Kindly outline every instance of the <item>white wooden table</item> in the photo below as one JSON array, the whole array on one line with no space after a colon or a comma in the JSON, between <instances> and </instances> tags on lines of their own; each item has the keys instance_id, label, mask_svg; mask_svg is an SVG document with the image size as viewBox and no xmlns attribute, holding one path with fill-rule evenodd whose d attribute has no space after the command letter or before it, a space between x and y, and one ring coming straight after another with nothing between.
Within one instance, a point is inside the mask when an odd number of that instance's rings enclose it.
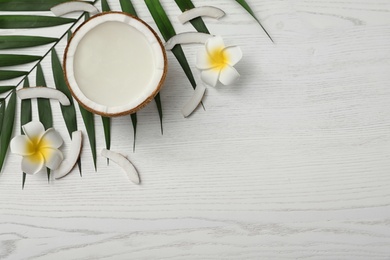
<instances>
[{"instance_id":1,"label":"white wooden table","mask_svg":"<svg viewBox=\"0 0 390 260\"><path fill-rule=\"evenodd\" d=\"M140 171L142 186L133 185L115 164L106 165L106 160L98 156L98 172L94 171L89 145L86 140L82 155L83 177L75 170L63 180L47 182L46 174L27 176L25 189L21 190L20 156L10 155L0 177L0 259L302 259L390 259L390 0L337 1L306 0L247 0L275 40L273 45L255 21L232 0L193 0L196 5L214 5L226 10L227 16L219 21L204 19L211 32L223 36L227 44L240 44L245 56L237 67L243 77L235 86L209 88L204 103L206 111L199 109L188 120L182 117L180 109L194 92L173 55L169 53L169 74L164 88L161 92L164 112L164 135L160 133L157 110L154 102L139 113L136 152L132 153L133 133L129 117L113 118L112 149L126 154ZM69 140L58 104L53 101L54 125L65 138L64 154L69 147ZM180 11L173 1L163 0L163 4L173 21L177 32L193 30L190 25L182 26L175 20ZM133 1L140 16L155 28L155 24L142 1ZM197 79L200 74L195 68L195 54L201 46L193 45L184 48ZM99 152L105 146L100 118L96 117L97 143ZM43 64L48 85L53 85L49 58ZM62 34L65 27L38 31L49 36ZM110 0L111 9L119 11L120 7L116 0ZM56 49L61 55L66 42L62 42ZM44 53L48 48L34 48L34 53ZM83 121L78 117L79 128L84 130ZM15 34L19 31L8 31L2 33Z\"/></svg>"}]
</instances>

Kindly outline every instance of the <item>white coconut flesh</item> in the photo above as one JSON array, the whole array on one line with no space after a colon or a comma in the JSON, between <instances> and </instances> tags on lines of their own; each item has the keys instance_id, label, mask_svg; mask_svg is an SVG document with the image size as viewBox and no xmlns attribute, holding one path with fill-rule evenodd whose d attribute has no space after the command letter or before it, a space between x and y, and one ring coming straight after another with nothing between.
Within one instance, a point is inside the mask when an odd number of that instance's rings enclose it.
<instances>
[{"instance_id":1,"label":"white coconut flesh","mask_svg":"<svg viewBox=\"0 0 390 260\"><path fill-rule=\"evenodd\" d=\"M157 93L165 77L166 69L165 52L160 42L151 29L139 20L122 13L106 13L92 18L77 30L69 44L65 56L65 67L68 85L76 99L88 109L96 113L109 116L115 116L135 112L134 109L141 107L151 100Z\"/></svg>"},{"instance_id":2,"label":"white coconut flesh","mask_svg":"<svg viewBox=\"0 0 390 260\"><path fill-rule=\"evenodd\" d=\"M17 92L17 96L22 100L26 99L41 98L56 99L64 106L68 106L70 105L70 101L66 95L62 92L56 89L45 87L30 87L28 88L23 88L18 90Z\"/></svg>"},{"instance_id":3,"label":"white coconut flesh","mask_svg":"<svg viewBox=\"0 0 390 260\"><path fill-rule=\"evenodd\" d=\"M165 47L166 50L170 50L174 48L177 44L183 44L198 43L205 44L207 40L215 36L206 33L192 32L185 32L183 33L179 33L172 37L166 42Z\"/></svg>"},{"instance_id":4,"label":"white coconut flesh","mask_svg":"<svg viewBox=\"0 0 390 260\"><path fill-rule=\"evenodd\" d=\"M78 1L69 1L71 2L67 2L59 4L55 6L50 9L54 15L59 16L74 12L81 11L89 12L91 14L95 14L99 13L99 10L93 5L92 4Z\"/></svg>"}]
</instances>

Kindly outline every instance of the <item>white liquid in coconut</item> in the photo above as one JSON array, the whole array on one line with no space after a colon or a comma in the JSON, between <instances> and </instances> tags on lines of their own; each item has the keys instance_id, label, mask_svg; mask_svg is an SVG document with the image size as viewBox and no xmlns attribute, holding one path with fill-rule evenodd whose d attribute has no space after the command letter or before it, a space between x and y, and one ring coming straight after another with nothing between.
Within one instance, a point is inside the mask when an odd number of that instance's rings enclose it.
<instances>
[{"instance_id":1,"label":"white liquid in coconut","mask_svg":"<svg viewBox=\"0 0 390 260\"><path fill-rule=\"evenodd\" d=\"M110 21L98 25L87 33L79 43L74 58L74 68L75 78L80 89L88 99L97 103L108 106L122 106L141 96L151 80L155 71L155 58L151 47L144 34L131 26L124 23Z\"/></svg>"}]
</instances>

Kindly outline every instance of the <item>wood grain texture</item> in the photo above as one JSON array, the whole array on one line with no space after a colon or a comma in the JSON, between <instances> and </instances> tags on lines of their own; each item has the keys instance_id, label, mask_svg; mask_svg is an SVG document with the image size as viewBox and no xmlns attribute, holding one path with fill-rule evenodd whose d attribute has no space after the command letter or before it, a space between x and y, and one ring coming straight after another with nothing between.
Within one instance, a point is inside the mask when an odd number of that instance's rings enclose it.
<instances>
[{"instance_id":1,"label":"wood grain texture","mask_svg":"<svg viewBox=\"0 0 390 260\"><path fill-rule=\"evenodd\" d=\"M114 118L112 130L112 149L127 154L138 170L142 180L142 186L134 186L115 164L106 165L105 159L98 157L98 172L94 172L89 144L84 144L82 162L84 174L81 179L77 171L60 181L47 182L45 174L27 177L25 190L21 191L20 157L10 155L0 179L0 259L390 259L390 7L389 0L340 1L310 0L248 1L275 41L274 46L253 19L232 0L216 0L211 3L225 10L228 15L219 21L204 19L211 32L223 36L228 44L241 45L245 58L236 66L243 76L235 86L208 89L204 102L207 111L199 109L187 120L181 116L180 109L191 96L193 90L174 57L168 52L169 70L166 83L161 93L164 112L164 136L160 134L158 113L154 102L138 113L138 122L136 152L132 152L133 133L130 117ZM163 0L163 4L170 16L178 33L194 29L189 25L180 25L175 17L181 12L173 1ZM58 104L52 102L55 127L61 131L65 140L64 153L70 146ZM197 80L200 74L194 67L198 46L185 46L185 51ZM143 2L133 1L139 16L156 28ZM105 147L101 122L96 120L98 152ZM48 84L53 85L49 59L42 64ZM62 28L38 30L45 35L55 37L60 35ZM109 0L111 10L121 9L117 0ZM195 6L210 5L210 1L194 0ZM45 53L44 47L32 49L31 54ZM56 49L61 55L66 42L62 42ZM17 34L19 31L1 31L2 34ZM80 116L78 128L85 130ZM35 114L37 119L36 103L32 102ZM24 31L33 34L39 31Z\"/></svg>"}]
</instances>

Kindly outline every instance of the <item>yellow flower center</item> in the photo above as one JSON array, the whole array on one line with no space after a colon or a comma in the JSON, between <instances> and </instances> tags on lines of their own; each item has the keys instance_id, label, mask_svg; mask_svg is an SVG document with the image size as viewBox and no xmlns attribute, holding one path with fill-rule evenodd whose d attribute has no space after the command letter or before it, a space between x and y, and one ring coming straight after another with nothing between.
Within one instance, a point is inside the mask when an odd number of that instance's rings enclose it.
<instances>
[{"instance_id":1,"label":"yellow flower center","mask_svg":"<svg viewBox=\"0 0 390 260\"><path fill-rule=\"evenodd\" d=\"M30 142L27 142L25 148L28 153L32 155L29 156L32 161L37 162L41 160L42 159L40 155L42 155L45 157L43 158L48 158L50 151L50 149L45 149L45 147L49 147L49 144L43 137L40 141L38 137L34 137L30 139Z\"/></svg>"},{"instance_id":2,"label":"yellow flower center","mask_svg":"<svg viewBox=\"0 0 390 260\"><path fill-rule=\"evenodd\" d=\"M220 48L216 48L209 53L208 60L211 67L216 70L221 70L225 68L228 64L229 59L228 55L224 52L222 47L218 47Z\"/></svg>"}]
</instances>

